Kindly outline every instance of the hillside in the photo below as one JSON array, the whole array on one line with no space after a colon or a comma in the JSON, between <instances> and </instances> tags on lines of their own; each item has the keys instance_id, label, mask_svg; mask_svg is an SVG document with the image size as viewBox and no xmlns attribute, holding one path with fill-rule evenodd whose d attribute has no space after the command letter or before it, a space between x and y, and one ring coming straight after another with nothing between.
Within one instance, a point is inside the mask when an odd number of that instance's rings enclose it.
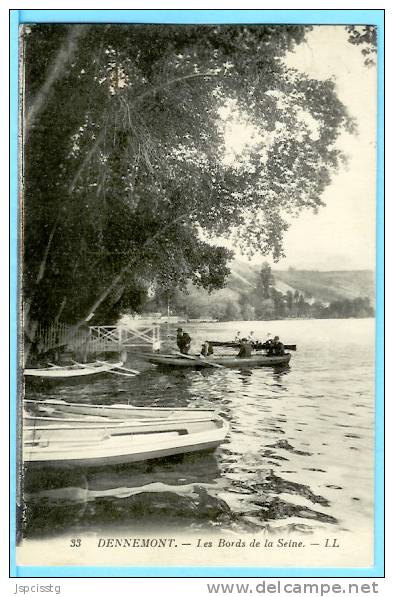
<instances>
[{"instance_id":1,"label":"hillside","mask_svg":"<svg viewBox=\"0 0 394 597\"><path fill-rule=\"evenodd\" d=\"M328 302L341 299L354 299L360 297L368 297L373 304L375 297L375 277L373 272L368 270L342 271L307 271L305 270L275 271L273 273L276 280L302 292L306 298L313 297L318 300Z\"/></svg>"},{"instance_id":2,"label":"hillside","mask_svg":"<svg viewBox=\"0 0 394 597\"><path fill-rule=\"evenodd\" d=\"M374 313L374 273L370 271L312 271L291 269L286 271L268 269L268 280L265 287L261 277L261 265L253 265L247 262L235 261L232 265L232 270L225 288L211 293L190 284L187 292L175 291L169 305L172 313L188 318L212 318L225 321L234 320L241 320L297 318L371 317ZM167 309L167 299L161 300L159 296L146 305L147 309L162 312Z\"/></svg>"},{"instance_id":3,"label":"hillside","mask_svg":"<svg viewBox=\"0 0 394 597\"><path fill-rule=\"evenodd\" d=\"M353 299L360 297L368 297L373 304L375 297L375 277L374 272L367 270L335 271L321 271L292 269L288 270L277 270L272 271L275 281L275 288L281 292L285 293L290 289L293 293L296 289L303 294L306 299L312 298L324 302L330 302L334 300ZM234 291L244 292L254 286L255 278L259 271L260 267L249 263L236 261L233 265L231 274L228 281L228 287Z\"/></svg>"}]
</instances>

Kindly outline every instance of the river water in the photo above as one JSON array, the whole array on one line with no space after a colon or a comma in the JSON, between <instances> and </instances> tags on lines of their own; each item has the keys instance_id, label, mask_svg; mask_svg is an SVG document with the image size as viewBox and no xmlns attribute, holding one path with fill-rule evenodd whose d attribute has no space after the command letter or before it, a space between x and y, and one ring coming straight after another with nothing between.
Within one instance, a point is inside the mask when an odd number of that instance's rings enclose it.
<instances>
[{"instance_id":1,"label":"river water","mask_svg":"<svg viewBox=\"0 0 394 597\"><path fill-rule=\"evenodd\" d=\"M122 536L141 530L168 528L197 532L253 532L312 534L316 531L355 531L371 528L373 516L374 416L374 319L357 320L290 320L273 322L237 322L183 325L193 338L191 354L198 351L201 341L207 339L231 340L239 329L243 335L253 330L257 338L264 339L267 333L277 334L287 343L298 344L288 368L280 370L270 368L183 370L160 371L149 365L142 366L140 375L132 379L112 376L76 385L63 384L44 393L30 392L26 397L35 398L57 397L69 401L113 404L122 402L140 406L215 407L230 423L230 432L225 442L213 453L188 455L134 465L50 473L25 471L24 537L29 538L55 537L64 534L122 532ZM141 365L129 354L129 366Z\"/></svg>"}]
</instances>

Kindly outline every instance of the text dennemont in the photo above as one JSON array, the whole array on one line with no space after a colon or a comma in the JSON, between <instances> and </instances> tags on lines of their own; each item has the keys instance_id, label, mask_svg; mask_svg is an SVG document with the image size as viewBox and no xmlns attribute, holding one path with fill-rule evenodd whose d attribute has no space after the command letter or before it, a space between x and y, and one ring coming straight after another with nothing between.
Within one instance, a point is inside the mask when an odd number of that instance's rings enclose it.
<instances>
[{"instance_id":1,"label":"text dennemont","mask_svg":"<svg viewBox=\"0 0 394 597\"><path fill-rule=\"evenodd\" d=\"M99 538L98 540L97 547L102 548L161 548L176 547L176 538Z\"/></svg>"}]
</instances>

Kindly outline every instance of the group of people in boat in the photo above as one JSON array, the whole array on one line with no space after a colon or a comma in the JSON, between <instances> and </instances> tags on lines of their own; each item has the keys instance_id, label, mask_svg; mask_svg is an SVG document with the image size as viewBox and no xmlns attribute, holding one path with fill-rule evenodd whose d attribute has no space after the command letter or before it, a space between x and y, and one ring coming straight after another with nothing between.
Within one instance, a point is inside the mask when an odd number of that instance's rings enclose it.
<instances>
[{"instance_id":1,"label":"group of people in boat","mask_svg":"<svg viewBox=\"0 0 394 597\"><path fill-rule=\"evenodd\" d=\"M252 330L248 337L241 337L241 332L237 332L235 339L235 341L239 346L239 351L236 357L243 358L248 358L252 356L252 351L261 346L267 351L267 356L281 356L285 354L284 344L280 340L279 336L272 337L272 334L267 334L267 340L263 343L257 341ZM188 354L192 340L189 334L181 328L177 328L177 345L181 354ZM202 344L200 356L205 357L211 356L214 352L212 343L207 340Z\"/></svg>"},{"instance_id":2,"label":"group of people in boat","mask_svg":"<svg viewBox=\"0 0 394 597\"><path fill-rule=\"evenodd\" d=\"M267 356L281 356L285 354L284 344L280 340L279 336L272 337L272 334L268 333L265 342L258 341L255 336L252 330L247 337L241 337L241 333L242 332L238 331L235 337L234 342L240 344L241 350L244 352L243 348L246 347L246 352L248 352L248 346L249 344L252 350L261 349L267 350Z\"/></svg>"},{"instance_id":3,"label":"group of people in boat","mask_svg":"<svg viewBox=\"0 0 394 597\"><path fill-rule=\"evenodd\" d=\"M275 336L272 338L271 334L267 334L267 340L263 343L258 341L254 338L254 334L252 331L248 337L244 337L239 340L235 340L240 344L239 352L237 356L243 358L247 358L252 356L252 351L259 347L263 348L266 352L267 356L283 356L285 353L284 345L280 340L279 336Z\"/></svg>"}]
</instances>

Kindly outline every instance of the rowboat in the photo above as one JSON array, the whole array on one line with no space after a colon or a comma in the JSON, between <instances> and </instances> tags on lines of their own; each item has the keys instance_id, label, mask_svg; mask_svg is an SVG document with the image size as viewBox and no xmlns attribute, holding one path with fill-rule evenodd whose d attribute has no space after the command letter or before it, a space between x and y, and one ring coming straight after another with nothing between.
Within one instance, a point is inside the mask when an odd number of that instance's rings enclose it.
<instances>
[{"instance_id":1,"label":"rowboat","mask_svg":"<svg viewBox=\"0 0 394 597\"><path fill-rule=\"evenodd\" d=\"M215 449L225 438L228 431L228 423L211 410L211 416L201 415L199 410L198 415L188 419L177 417L167 420L166 415L151 420L111 419L99 422L87 417L84 423L80 420L76 421L70 418L62 421L47 423L41 419L32 424L24 425L23 459L28 467L82 467L127 464L181 454ZM160 411L159 407L148 410ZM178 409L192 413L188 409ZM207 413L202 408L201 413Z\"/></svg>"},{"instance_id":2,"label":"rowboat","mask_svg":"<svg viewBox=\"0 0 394 597\"><path fill-rule=\"evenodd\" d=\"M26 410L25 417L46 417L46 420L54 419L58 422L62 419L78 418L86 423L86 420L100 422L117 419L118 420L144 420L149 419L172 420L197 420L211 418L216 415L216 409L188 408L143 407L141 407L124 404L103 405L99 404L75 403L67 402L59 399L45 400L32 400L24 399L24 405Z\"/></svg>"},{"instance_id":3,"label":"rowboat","mask_svg":"<svg viewBox=\"0 0 394 597\"><path fill-rule=\"evenodd\" d=\"M83 418L73 418L61 419L45 417L34 417L24 416L23 434L24 440L34 441L38 438L56 440L60 437L67 437L67 431L74 435L70 437L70 441L74 440L76 433L83 434L84 439L93 438L100 432L113 435L124 435L130 433L145 433L180 430L184 429L185 425L192 426L197 429L198 425L202 426L213 419L216 415L209 417L205 417L189 419L174 418L173 420L159 419L146 419L133 421L120 419L94 420L87 417Z\"/></svg>"},{"instance_id":4,"label":"rowboat","mask_svg":"<svg viewBox=\"0 0 394 597\"><path fill-rule=\"evenodd\" d=\"M262 366L283 366L289 363L291 355L287 353L282 356L269 356L261 354L254 354L250 357L243 358L232 355L211 356L207 358L201 358L197 355L191 358L186 358L177 355L163 354L146 355L146 360L155 365L162 367L187 367L202 368L211 367L213 363L222 367L231 368L257 367Z\"/></svg>"},{"instance_id":5,"label":"rowboat","mask_svg":"<svg viewBox=\"0 0 394 597\"><path fill-rule=\"evenodd\" d=\"M78 363L65 366L54 365L44 368L25 369L23 373L26 378L35 378L53 380L68 379L96 375L109 372L113 372L113 370L118 369L122 370L123 362L112 363L106 362L97 362L84 364Z\"/></svg>"}]
</instances>

